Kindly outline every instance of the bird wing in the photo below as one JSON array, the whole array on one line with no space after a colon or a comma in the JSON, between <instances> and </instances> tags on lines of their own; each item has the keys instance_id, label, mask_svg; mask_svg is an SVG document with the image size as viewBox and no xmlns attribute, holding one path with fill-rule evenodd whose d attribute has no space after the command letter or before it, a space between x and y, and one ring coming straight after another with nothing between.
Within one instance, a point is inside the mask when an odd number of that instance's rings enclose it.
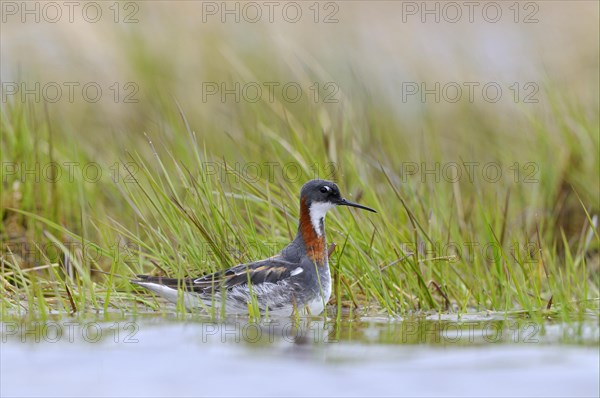
<instances>
[{"instance_id":1,"label":"bird wing","mask_svg":"<svg viewBox=\"0 0 600 398\"><path fill-rule=\"evenodd\" d=\"M291 271L296 267L292 263L276 258L272 258L247 264L241 264L223 271L197 278L193 280L193 286L195 291L200 290L207 293L217 290L221 288L229 289L236 286L241 286L250 283L253 285L258 285L262 283L274 283L290 277Z\"/></svg>"},{"instance_id":2,"label":"bird wing","mask_svg":"<svg viewBox=\"0 0 600 398\"><path fill-rule=\"evenodd\" d=\"M189 291L208 294L224 289L228 289L238 286L246 285L249 281L252 285L257 285L263 283L275 283L290 277L292 271L298 267L298 264L291 263L276 256L268 259L246 264L240 264L231 268L196 278L188 278L184 279L157 277L142 275L138 275L139 282L145 282L156 283L176 289L180 288Z\"/></svg>"}]
</instances>

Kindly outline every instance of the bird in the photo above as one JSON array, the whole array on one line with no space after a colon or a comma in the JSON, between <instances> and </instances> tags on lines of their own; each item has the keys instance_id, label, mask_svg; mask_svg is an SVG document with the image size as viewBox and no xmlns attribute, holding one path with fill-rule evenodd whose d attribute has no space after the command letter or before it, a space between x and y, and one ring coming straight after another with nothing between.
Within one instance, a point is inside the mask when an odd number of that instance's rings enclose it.
<instances>
[{"instance_id":1,"label":"bird","mask_svg":"<svg viewBox=\"0 0 600 398\"><path fill-rule=\"evenodd\" d=\"M322 313L331 295L332 283L328 260L325 229L325 217L328 211L337 206L349 206L377 213L374 209L347 200L343 198L337 185L333 182L316 178L305 183L301 189L299 223L296 237L277 254L266 259L238 265L215 273L194 278L179 279L145 275L137 275L137 279L130 281L176 304L182 294L185 307L188 311L199 310L207 313L231 315L249 315L249 306L257 307L261 314L273 316L290 316L295 313L307 315L318 315Z\"/></svg>"}]
</instances>

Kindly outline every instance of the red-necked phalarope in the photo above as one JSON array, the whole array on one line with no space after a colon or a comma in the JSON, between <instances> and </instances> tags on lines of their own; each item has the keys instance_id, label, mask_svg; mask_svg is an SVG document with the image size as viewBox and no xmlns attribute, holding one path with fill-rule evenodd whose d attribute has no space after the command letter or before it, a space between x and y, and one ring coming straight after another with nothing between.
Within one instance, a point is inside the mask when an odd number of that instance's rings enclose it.
<instances>
[{"instance_id":1,"label":"red-necked phalarope","mask_svg":"<svg viewBox=\"0 0 600 398\"><path fill-rule=\"evenodd\" d=\"M335 183L323 180L311 180L302 187L300 197L300 212L298 232L294 240L279 253L272 257L251 263L238 265L231 268L198 278L180 279L140 275L132 283L139 285L174 303L178 300L179 294L183 294L183 302L188 309L207 309L213 306L216 314L220 314L223 304L226 315L241 314L248 314L249 303L256 303L261 313L267 312L271 315L290 316L296 307L299 312L317 315L322 312L331 295L331 280L326 242L324 221L327 211L339 205L356 207L373 212L377 212L368 207L348 201L341 196L339 189Z\"/></svg>"}]
</instances>

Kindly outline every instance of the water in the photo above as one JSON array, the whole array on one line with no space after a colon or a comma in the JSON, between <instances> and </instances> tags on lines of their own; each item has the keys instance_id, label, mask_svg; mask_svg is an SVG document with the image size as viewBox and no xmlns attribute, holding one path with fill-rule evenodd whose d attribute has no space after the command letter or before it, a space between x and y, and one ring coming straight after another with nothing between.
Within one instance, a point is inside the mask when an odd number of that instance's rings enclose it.
<instances>
[{"instance_id":1,"label":"water","mask_svg":"<svg viewBox=\"0 0 600 398\"><path fill-rule=\"evenodd\" d=\"M190 319L181 320L154 316L100 320L92 318L63 319L41 323L2 322L1 367L1 396L345 396L599 396L598 319L566 324L550 322L539 324L525 320L502 320L500 316L471 315L458 318L451 316L393 320L385 318L365 318L347 319L337 324L314 320L302 320L299 324L286 319L256 324L242 320L219 324Z\"/></svg>"}]
</instances>

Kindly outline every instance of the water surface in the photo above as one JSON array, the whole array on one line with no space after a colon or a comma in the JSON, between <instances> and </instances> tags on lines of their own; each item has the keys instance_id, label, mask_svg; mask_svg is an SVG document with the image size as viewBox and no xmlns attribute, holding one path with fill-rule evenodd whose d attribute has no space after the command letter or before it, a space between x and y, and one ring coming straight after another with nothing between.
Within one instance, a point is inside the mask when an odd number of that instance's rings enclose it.
<instances>
[{"instance_id":1,"label":"water surface","mask_svg":"<svg viewBox=\"0 0 600 398\"><path fill-rule=\"evenodd\" d=\"M599 396L598 319L570 323L548 322L541 324L525 320L506 320L499 316L466 316L436 316L399 320L369 317L343 320L339 323L304 319L297 323L285 318L257 324L242 319L219 323L154 316L139 316L135 318L96 319L92 317L29 323L6 321L2 323L1 366L1 396L341 396Z\"/></svg>"}]
</instances>

